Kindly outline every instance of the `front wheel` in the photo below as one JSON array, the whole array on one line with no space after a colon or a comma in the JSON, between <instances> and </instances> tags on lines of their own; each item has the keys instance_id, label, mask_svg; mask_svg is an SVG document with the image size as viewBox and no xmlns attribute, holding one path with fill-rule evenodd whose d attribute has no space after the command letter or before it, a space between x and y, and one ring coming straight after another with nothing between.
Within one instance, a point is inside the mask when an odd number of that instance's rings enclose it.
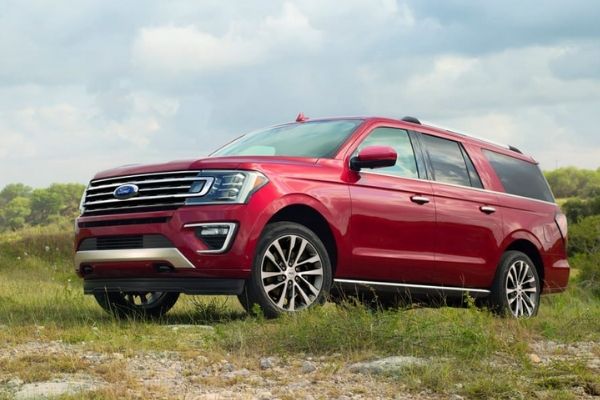
<instances>
[{"instance_id":1,"label":"front wheel","mask_svg":"<svg viewBox=\"0 0 600 400\"><path fill-rule=\"evenodd\" d=\"M162 316L174 306L179 297L179 293L163 292L106 292L102 293L95 293L94 295L100 306L108 312L120 318L134 317L147 318L156 318Z\"/></svg>"},{"instance_id":2,"label":"front wheel","mask_svg":"<svg viewBox=\"0 0 600 400\"><path fill-rule=\"evenodd\" d=\"M528 318L536 315L539 308L541 288L541 282L534 264L528 256L521 252L517 251L507 251L502 257L500 261L490 297L490 302L493 310L501 314L508 314L518 318Z\"/></svg>"},{"instance_id":3,"label":"front wheel","mask_svg":"<svg viewBox=\"0 0 600 400\"><path fill-rule=\"evenodd\" d=\"M266 317L275 317L283 313L299 311L324 302L330 290L332 281L332 270L330 260L325 247L320 239L314 232L302 225L290 222L276 222L268 225L263 233L259 242L250 279L246 281L244 293L238 296L241 303L248 312L253 312L253 304L258 304Z\"/></svg>"}]
</instances>

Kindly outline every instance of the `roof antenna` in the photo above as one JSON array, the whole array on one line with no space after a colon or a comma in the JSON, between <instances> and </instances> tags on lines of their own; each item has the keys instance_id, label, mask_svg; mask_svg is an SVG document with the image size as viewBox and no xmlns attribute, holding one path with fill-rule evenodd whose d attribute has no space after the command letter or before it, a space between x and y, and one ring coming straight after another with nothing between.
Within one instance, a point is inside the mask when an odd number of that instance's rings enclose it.
<instances>
[{"instance_id":1,"label":"roof antenna","mask_svg":"<svg viewBox=\"0 0 600 400\"><path fill-rule=\"evenodd\" d=\"M305 122L310 119L303 114L305 113L300 112L297 117L296 120L296 122L303 123L301 122Z\"/></svg>"}]
</instances>

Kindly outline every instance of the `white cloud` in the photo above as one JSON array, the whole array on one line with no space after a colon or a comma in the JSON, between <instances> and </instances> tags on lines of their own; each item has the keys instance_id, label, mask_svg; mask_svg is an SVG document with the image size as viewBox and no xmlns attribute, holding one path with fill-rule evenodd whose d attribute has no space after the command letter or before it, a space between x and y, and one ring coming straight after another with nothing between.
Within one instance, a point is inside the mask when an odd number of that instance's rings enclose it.
<instances>
[{"instance_id":1,"label":"white cloud","mask_svg":"<svg viewBox=\"0 0 600 400\"><path fill-rule=\"evenodd\" d=\"M133 62L138 68L159 73L164 72L173 74L182 73L200 73L209 71L219 71L225 68L241 67L265 62L279 50L287 46L295 51L302 50L310 50L320 47L321 33L313 28L305 15L293 3L284 3L281 15L267 17L255 26L247 26L232 24L224 35L219 36L203 31L199 27L191 25L182 27L173 25L142 28L135 39L133 46Z\"/></svg>"},{"instance_id":2,"label":"white cloud","mask_svg":"<svg viewBox=\"0 0 600 400\"><path fill-rule=\"evenodd\" d=\"M0 120L0 187L12 180L41 186L52 181L85 181L94 171L120 164L198 157L245 131L291 119L301 110L313 117L350 114L399 116L410 115L517 146L537 157L545 168L569 164L597 168L600 151L600 81L599 8L583 0L574 0L569 3L548 0L542 8L519 3L445 2L426 0L344 0L304 0L236 2L183 0L175 2L147 0L141 8L138 3L88 2L74 8L65 0L48 3L11 2L0 12Z\"/></svg>"}]
</instances>

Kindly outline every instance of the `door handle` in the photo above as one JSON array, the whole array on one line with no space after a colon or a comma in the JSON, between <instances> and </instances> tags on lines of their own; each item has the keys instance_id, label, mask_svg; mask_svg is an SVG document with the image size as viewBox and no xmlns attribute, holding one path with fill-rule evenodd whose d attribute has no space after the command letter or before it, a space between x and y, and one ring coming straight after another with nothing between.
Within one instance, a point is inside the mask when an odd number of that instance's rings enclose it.
<instances>
[{"instance_id":1,"label":"door handle","mask_svg":"<svg viewBox=\"0 0 600 400\"><path fill-rule=\"evenodd\" d=\"M497 211L496 210L494 207L490 206L480 206L479 208L481 212L482 212L486 214L491 214Z\"/></svg>"},{"instance_id":2,"label":"door handle","mask_svg":"<svg viewBox=\"0 0 600 400\"><path fill-rule=\"evenodd\" d=\"M425 204L430 202L430 199L424 196L415 195L410 197L411 201L418 204Z\"/></svg>"}]
</instances>

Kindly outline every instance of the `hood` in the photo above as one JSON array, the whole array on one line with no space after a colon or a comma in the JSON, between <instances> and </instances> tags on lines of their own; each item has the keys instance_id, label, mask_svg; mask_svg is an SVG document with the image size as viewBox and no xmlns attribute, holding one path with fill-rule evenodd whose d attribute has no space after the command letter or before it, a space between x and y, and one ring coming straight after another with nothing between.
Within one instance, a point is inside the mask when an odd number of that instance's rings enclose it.
<instances>
[{"instance_id":1,"label":"hood","mask_svg":"<svg viewBox=\"0 0 600 400\"><path fill-rule=\"evenodd\" d=\"M266 156L236 156L234 157L223 157L207 158L191 160L180 160L163 163L151 164L136 164L126 165L100 172L95 175L93 179L100 179L121 176L144 174L151 173L176 171L191 170L214 169L260 169L260 165L269 164L277 164L300 165L315 164L318 159L312 158L286 157Z\"/></svg>"}]
</instances>

